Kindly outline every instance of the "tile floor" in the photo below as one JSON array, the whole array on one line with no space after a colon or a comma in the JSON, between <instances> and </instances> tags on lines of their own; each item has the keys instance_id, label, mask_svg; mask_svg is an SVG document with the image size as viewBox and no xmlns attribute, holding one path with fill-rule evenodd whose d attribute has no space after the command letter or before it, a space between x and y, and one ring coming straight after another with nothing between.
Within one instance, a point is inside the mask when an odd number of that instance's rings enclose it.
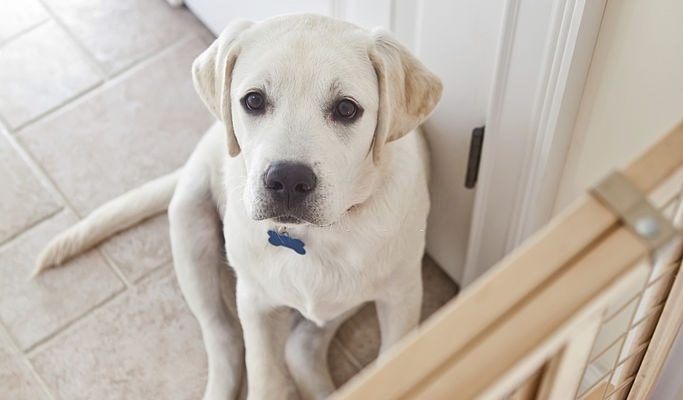
<instances>
[{"instance_id":1,"label":"tile floor","mask_svg":"<svg viewBox=\"0 0 683 400\"><path fill-rule=\"evenodd\" d=\"M158 216L110 240L59 269L48 272L34 280L26 280L37 252L52 235L82 217L105 201L181 165L212 120L194 93L189 72L191 62L214 38L186 9L172 9L162 0L4 0L0 2L0 206L0 399L198 399L203 391L206 372L205 357L196 321L188 310L179 291L171 265L166 216ZM373 306L367 306L343 326L330 351L330 367L340 385L376 356L379 342ZM457 287L427 258L424 267L426 293L423 314L427 316L457 293Z\"/></svg>"}]
</instances>

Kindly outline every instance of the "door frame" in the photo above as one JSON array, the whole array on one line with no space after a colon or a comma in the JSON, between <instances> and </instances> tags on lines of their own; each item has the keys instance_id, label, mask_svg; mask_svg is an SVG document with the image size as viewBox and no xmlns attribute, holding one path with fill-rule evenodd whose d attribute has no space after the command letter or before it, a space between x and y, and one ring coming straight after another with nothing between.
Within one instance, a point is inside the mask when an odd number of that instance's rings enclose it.
<instances>
[{"instance_id":1,"label":"door frame","mask_svg":"<svg viewBox=\"0 0 683 400\"><path fill-rule=\"evenodd\" d=\"M462 285L469 284L549 220L552 216L553 208L591 61L607 0L506 0L491 98L487 120L481 166L475 198L463 280Z\"/></svg>"}]
</instances>

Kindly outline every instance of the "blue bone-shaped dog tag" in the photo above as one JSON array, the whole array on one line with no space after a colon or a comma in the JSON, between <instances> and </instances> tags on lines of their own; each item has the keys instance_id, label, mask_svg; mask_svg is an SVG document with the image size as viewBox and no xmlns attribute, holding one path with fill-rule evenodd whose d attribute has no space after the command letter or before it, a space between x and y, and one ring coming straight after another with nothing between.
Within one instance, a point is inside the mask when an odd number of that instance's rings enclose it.
<instances>
[{"instance_id":1,"label":"blue bone-shaped dog tag","mask_svg":"<svg viewBox=\"0 0 683 400\"><path fill-rule=\"evenodd\" d=\"M277 247L280 246L286 247L292 250L301 255L303 255L306 253L304 247L305 245L303 241L289 237L288 235L282 235L273 230L268 230L268 235L269 237L268 242L272 245Z\"/></svg>"}]
</instances>

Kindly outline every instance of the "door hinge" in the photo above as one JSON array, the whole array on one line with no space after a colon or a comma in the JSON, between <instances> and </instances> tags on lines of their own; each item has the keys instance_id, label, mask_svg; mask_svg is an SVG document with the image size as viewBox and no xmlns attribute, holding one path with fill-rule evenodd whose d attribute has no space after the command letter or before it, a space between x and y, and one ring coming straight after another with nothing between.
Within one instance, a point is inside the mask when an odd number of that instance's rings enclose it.
<instances>
[{"instance_id":1,"label":"door hinge","mask_svg":"<svg viewBox=\"0 0 683 400\"><path fill-rule=\"evenodd\" d=\"M468 189L472 189L476 186L479 170L485 131L485 126L473 128L471 139L466 173L465 186Z\"/></svg>"}]
</instances>

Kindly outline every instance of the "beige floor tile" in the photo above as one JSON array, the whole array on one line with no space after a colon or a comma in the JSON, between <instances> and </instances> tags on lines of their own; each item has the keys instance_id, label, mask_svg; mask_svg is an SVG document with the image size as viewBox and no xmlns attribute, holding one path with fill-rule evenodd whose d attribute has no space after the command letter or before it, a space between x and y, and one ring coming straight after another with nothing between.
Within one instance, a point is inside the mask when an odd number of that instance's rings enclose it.
<instances>
[{"instance_id":1,"label":"beige floor tile","mask_svg":"<svg viewBox=\"0 0 683 400\"><path fill-rule=\"evenodd\" d=\"M94 67L86 61L81 51L56 23L48 22L17 37L0 48L0 87L2 91L0 98L0 113L12 128L16 127L58 106L73 97L96 85L100 79Z\"/></svg>"},{"instance_id":2,"label":"beige floor tile","mask_svg":"<svg viewBox=\"0 0 683 400\"><path fill-rule=\"evenodd\" d=\"M374 304L367 304L359 312L343 324L336 337L349 352L362 366L366 366L376 358L380 347L380 333ZM422 309L422 320L427 318L457 294L458 290L457 286L428 256L423 259L423 271L422 269L424 293Z\"/></svg>"},{"instance_id":3,"label":"beige floor tile","mask_svg":"<svg viewBox=\"0 0 683 400\"><path fill-rule=\"evenodd\" d=\"M83 255L59 268L48 271L33 280L27 279L34 266L36 254L53 235L75 222L75 217L71 216L67 211L63 211L19 236L0 248L0 320L21 347L25 349L44 339L122 289L123 285L98 254L91 252Z\"/></svg>"},{"instance_id":4,"label":"beige floor tile","mask_svg":"<svg viewBox=\"0 0 683 400\"><path fill-rule=\"evenodd\" d=\"M426 319L458 294L459 290L458 286L453 281L428 255L423 260L423 273L422 273L424 292L421 317L423 321Z\"/></svg>"},{"instance_id":5,"label":"beige floor tile","mask_svg":"<svg viewBox=\"0 0 683 400\"><path fill-rule=\"evenodd\" d=\"M36 0L26 0L16 1L4 0L0 2L0 42L1 42L47 19L48 15L42 5Z\"/></svg>"},{"instance_id":6,"label":"beige floor tile","mask_svg":"<svg viewBox=\"0 0 683 400\"><path fill-rule=\"evenodd\" d=\"M353 377L359 370L358 366L347 356L346 352L337 340L335 340L331 343L328 355L328 365L333 381L337 387L340 387Z\"/></svg>"},{"instance_id":7,"label":"beige floor tile","mask_svg":"<svg viewBox=\"0 0 683 400\"><path fill-rule=\"evenodd\" d=\"M159 275L155 273L137 287L89 316L75 329L60 337L31 359L37 371L53 393L58 393L60 399L106 399L110 400L159 399L169 400L180 399L200 399L205 384L206 362L198 325L186 306L178 288L173 274Z\"/></svg>"},{"instance_id":8,"label":"beige floor tile","mask_svg":"<svg viewBox=\"0 0 683 400\"><path fill-rule=\"evenodd\" d=\"M119 268L129 281L136 281L151 271L162 265L170 262L172 258L171 253L168 220L167 215L163 214L148 220L108 240L100 247Z\"/></svg>"},{"instance_id":9,"label":"beige floor tile","mask_svg":"<svg viewBox=\"0 0 683 400\"><path fill-rule=\"evenodd\" d=\"M4 189L0 191L0 243L1 243L58 210L61 206L50 194L31 170L10 145L7 140L0 135L0 187Z\"/></svg>"},{"instance_id":10,"label":"beige floor tile","mask_svg":"<svg viewBox=\"0 0 683 400\"><path fill-rule=\"evenodd\" d=\"M194 91L190 74L191 61L206 47L199 38L192 39L144 66L114 85L106 88L25 129L18 136L51 177L80 215L84 215L99 205L158 176L165 174L182 165L203 133L213 120Z\"/></svg>"},{"instance_id":11,"label":"beige floor tile","mask_svg":"<svg viewBox=\"0 0 683 400\"><path fill-rule=\"evenodd\" d=\"M205 29L188 10L183 8L173 9L164 0L46 0L47 4L74 35L88 50L102 67L111 75L152 53L176 42L194 32L199 32Z\"/></svg>"},{"instance_id":12,"label":"beige floor tile","mask_svg":"<svg viewBox=\"0 0 683 400\"><path fill-rule=\"evenodd\" d=\"M374 304L366 304L360 311L344 323L340 328L337 334L337 338L357 362L362 366L366 366L376 358L378 354L380 346L380 339L379 326L376 315L376 309Z\"/></svg>"},{"instance_id":13,"label":"beige floor tile","mask_svg":"<svg viewBox=\"0 0 683 400\"><path fill-rule=\"evenodd\" d=\"M25 400L31 400L46 399L43 392L35 381L15 350L11 346L4 334L0 331L0 399Z\"/></svg>"}]
</instances>

